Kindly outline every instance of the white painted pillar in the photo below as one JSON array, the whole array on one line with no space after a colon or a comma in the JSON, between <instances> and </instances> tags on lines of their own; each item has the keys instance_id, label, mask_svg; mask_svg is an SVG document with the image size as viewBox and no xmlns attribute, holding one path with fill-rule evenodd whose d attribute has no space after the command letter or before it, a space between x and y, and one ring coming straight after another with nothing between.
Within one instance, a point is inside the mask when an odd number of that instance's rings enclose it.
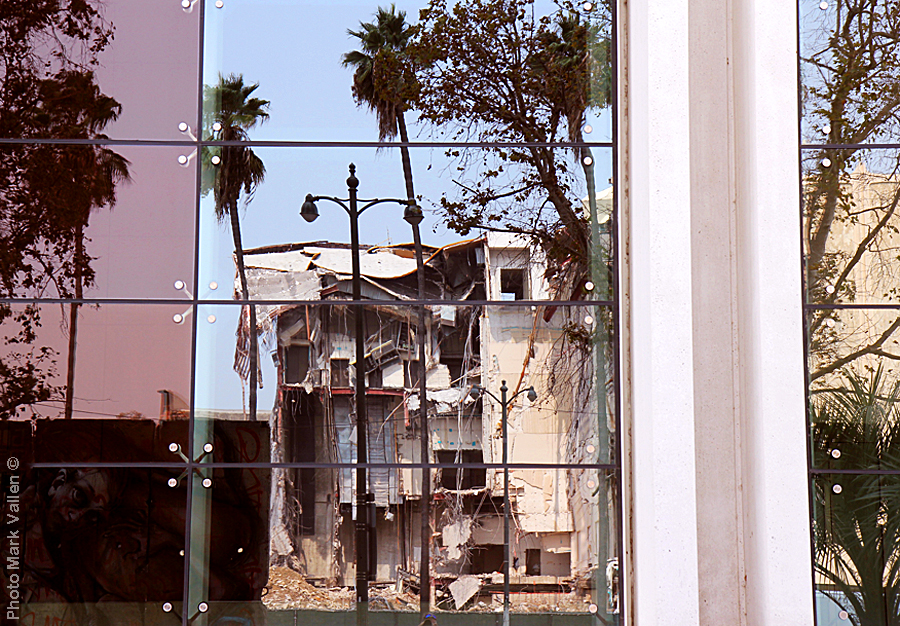
<instances>
[{"instance_id":1,"label":"white painted pillar","mask_svg":"<svg viewBox=\"0 0 900 626\"><path fill-rule=\"evenodd\" d=\"M813 608L807 468L801 296L797 87L797 23L795 2L780 0L734 0L735 145L738 255L738 300L740 324L744 540L748 624L777 624L781 626L807 626L813 623Z\"/></svg>"},{"instance_id":2,"label":"white painted pillar","mask_svg":"<svg viewBox=\"0 0 900 626\"><path fill-rule=\"evenodd\" d=\"M688 0L644 0L628 4L627 62L630 79L627 97L627 124L623 129L626 153L622 173L627 177L626 204L630 269L624 286L629 295L630 364L630 410L622 429L631 433L625 459L631 491L631 518L626 520L634 573L626 598L636 625L651 626L698 623L697 517L696 513L692 330L691 226L688 48Z\"/></svg>"}]
</instances>

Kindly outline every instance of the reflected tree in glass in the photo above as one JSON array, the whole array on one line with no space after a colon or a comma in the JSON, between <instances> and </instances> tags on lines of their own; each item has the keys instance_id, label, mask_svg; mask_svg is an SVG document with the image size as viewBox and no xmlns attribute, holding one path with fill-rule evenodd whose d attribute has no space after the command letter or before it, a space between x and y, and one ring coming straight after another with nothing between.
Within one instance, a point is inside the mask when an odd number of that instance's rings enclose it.
<instances>
[{"instance_id":1,"label":"reflected tree in glass","mask_svg":"<svg viewBox=\"0 0 900 626\"><path fill-rule=\"evenodd\" d=\"M850 615L850 622L858 626L884 626L900 620L900 485L895 478L869 474L836 474L827 479L820 477L815 483L814 504L815 568L819 589ZM845 370L838 386L812 396L810 407L814 461L818 466L830 469L879 469L885 465L896 468L900 462L900 382L889 380L880 366L865 377Z\"/></svg>"},{"instance_id":2,"label":"reflected tree in glass","mask_svg":"<svg viewBox=\"0 0 900 626\"><path fill-rule=\"evenodd\" d=\"M600 230L594 174L595 163L590 148L581 145L588 112L608 107L612 101L610 6L599 2L587 13L582 3L559 2L552 11L543 13L533 0L475 0L465 3L431 0L423 12L409 53L421 88L415 107L438 135L455 140L520 144L471 150L447 148L447 155L456 160L452 169L456 193L440 197L439 205L449 227L464 236L474 229L519 234L546 255L545 275L553 300L607 299L610 295L608 270L609 236ZM551 391L563 397L577 393L578 421L585 436L610 436L607 390L612 389L604 364L612 356L605 312L593 311L593 317L543 306L536 313L526 355L530 355L539 319L564 327L554 351L553 364L562 366L550 376ZM587 203L583 199L581 174L587 193ZM526 356L523 372L532 357Z\"/></svg>"},{"instance_id":3,"label":"reflected tree in glass","mask_svg":"<svg viewBox=\"0 0 900 626\"><path fill-rule=\"evenodd\" d=\"M92 211L115 205L117 185L129 179L127 159L103 146L58 146L50 144L15 144L0 152L0 176L4 182L0 200L0 279L3 297L37 297L49 295L80 299L95 280L85 234ZM121 104L99 90L94 73L99 55L111 42L113 26L103 20L97 1L73 3L29 3L6 6L0 12L0 64L3 78L0 87L0 136L13 139L44 138L107 139L102 131L121 114ZM0 322L19 327L3 337L6 344L21 348L8 350L8 359L20 359L27 353L32 357L25 370L8 360L0 369L4 377L0 386L8 394L0 400L4 417L9 417L21 407L56 397L57 389L48 386L54 367L52 350L47 348L23 349L34 342L40 321L36 307L24 311L0 310ZM79 302L70 305L65 416L71 418L74 393L74 372Z\"/></svg>"},{"instance_id":4,"label":"reflected tree in glass","mask_svg":"<svg viewBox=\"0 0 900 626\"><path fill-rule=\"evenodd\" d=\"M881 0L834 0L822 11L820 3L801 0L802 98L805 143L839 146L810 150L804 178L804 241L806 256L806 285L809 301L824 304L878 300L894 301L898 294L893 286L860 282L858 275L891 274L896 255L883 255L897 246L893 239L900 225L895 214L900 196L896 159L883 158L875 165L865 163L871 153L861 150L861 144L898 141L900 130L900 4ZM853 354L844 354L827 367L811 373L812 381L832 373L854 360L883 351L900 325L899 317L886 327L886 335L869 345L859 346ZM895 183L889 193L884 193L877 207L862 207L852 181L867 176L871 172ZM827 330L823 325L830 315L824 311L810 319L809 332L812 342L827 350L830 344ZM889 358L900 358L889 352Z\"/></svg>"},{"instance_id":5,"label":"reflected tree in glass","mask_svg":"<svg viewBox=\"0 0 900 626\"><path fill-rule=\"evenodd\" d=\"M405 11L399 11L393 4L387 9L380 7L376 10L374 23L360 22L360 30L348 30L348 34L359 41L360 49L343 54L342 65L354 68L352 92L358 106L365 106L376 114L379 140L383 142L399 136L402 143L400 150L407 198L412 202L416 200L409 149L406 145L409 141L405 112L411 109L418 96L419 87L407 50L417 27L407 24ZM430 541L430 484L423 478L422 491L421 534L422 538L420 572L420 613L426 616L430 607ZM425 300L425 281L420 232L418 222L411 222L418 266L417 278L419 299ZM421 436L421 460L426 463L429 459L429 443L427 423L427 404L424 400L420 406ZM416 338L419 361L425 363L424 334L417 333ZM424 399L427 395L425 377L419 379L419 397ZM419 306L419 327L425 327L426 308ZM423 477L428 475L427 470L423 470Z\"/></svg>"},{"instance_id":6,"label":"reflected tree in glass","mask_svg":"<svg viewBox=\"0 0 900 626\"><path fill-rule=\"evenodd\" d=\"M259 367L258 362L258 333L255 306L251 305L244 261L239 212L241 198L245 209L253 197L254 192L265 176L265 167L261 159L247 145L225 145L204 150L202 161L204 171L202 193L205 197L211 190L215 201L215 214L220 223L229 219L233 238L242 299L247 302L248 332L243 332L243 321L235 356L235 371L245 380L249 379L249 414L251 420L256 420ZM209 132L208 141L243 142L249 140L248 131L267 120L269 101L252 96L259 84L244 84L243 75L233 74L226 77L220 75L217 85L206 87L204 93L204 127Z\"/></svg>"},{"instance_id":7,"label":"reflected tree in glass","mask_svg":"<svg viewBox=\"0 0 900 626\"><path fill-rule=\"evenodd\" d=\"M897 211L900 200L900 158L892 151L862 151L847 162L845 172L832 172L833 164L817 154L809 155L805 162L804 189L804 233L807 249L807 298L814 304L853 303L896 303L900 292L897 288L898 263L896 251L900 232L900 216ZM835 310L823 308L811 312L808 322L809 349L811 357L810 382L817 385L830 384L830 380L841 368L862 366L876 359L899 360L900 356L896 349L896 332L900 326L900 318L887 308L877 315L863 316L852 310ZM814 241L824 233L825 237L819 244Z\"/></svg>"},{"instance_id":8,"label":"reflected tree in glass","mask_svg":"<svg viewBox=\"0 0 900 626\"><path fill-rule=\"evenodd\" d=\"M67 373L64 416L71 419L73 413L75 384L74 378L77 344L78 312L86 283L91 283L93 273L88 271L91 259L87 252L85 232L92 212L103 207L111 208L116 204L118 184L130 180L128 160L109 148L98 146L55 150L57 174L66 188L58 197L68 204L74 218L73 229L74 258L72 263L73 297L77 300L70 303ZM47 117L55 126L66 128L69 134L95 139L108 138L101 131L121 114L121 105L114 99L101 93L91 73L70 72L44 83L42 102Z\"/></svg>"},{"instance_id":9,"label":"reflected tree in glass","mask_svg":"<svg viewBox=\"0 0 900 626\"><path fill-rule=\"evenodd\" d=\"M481 142L558 143L581 141L586 111L610 105L610 80L609 10L601 4L588 16L580 14L572 3L541 17L532 0L480 0L451 6L446 0L432 0L424 10L410 53L421 88L416 105L422 119L453 140L473 140ZM591 225L574 190L577 168L594 167L589 149L535 146L483 149L477 153L449 149L447 155L458 158L458 198L443 197L439 203L451 228L464 235L474 228L523 234L547 252L551 272L557 272L558 297L581 296L584 283L589 280L591 249ZM574 164L567 154L575 156L581 164Z\"/></svg>"}]
</instances>

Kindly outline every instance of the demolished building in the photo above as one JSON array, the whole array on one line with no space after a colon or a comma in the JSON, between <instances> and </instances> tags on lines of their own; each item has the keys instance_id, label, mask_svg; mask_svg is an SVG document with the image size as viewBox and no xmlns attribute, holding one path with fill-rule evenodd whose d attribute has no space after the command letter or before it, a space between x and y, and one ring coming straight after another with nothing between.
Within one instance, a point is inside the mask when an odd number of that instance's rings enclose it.
<instances>
[{"instance_id":1,"label":"demolished building","mask_svg":"<svg viewBox=\"0 0 900 626\"><path fill-rule=\"evenodd\" d=\"M583 340L596 322L584 307L553 307L542 255L514 236L494 235L424 249L427 309L425 328L419 328L417 308L407 303L418 298L415 254L412 245L364 246L361 255L362 297L365 302L365 364L369 464L369 490L376 500L374 583L416 582L421 555L422 470L420 466L419 377L425 375L430 456L431 530L431 564L438 603L454 609L501 593L504 535L501 418L500 406L486 398L473 399L468 393L474 384L495 391L506 380L512 393L534 385L538 398L530 402L523 393L511 406L508 418L509 464L530 466L509 468L511 589L517 594L599 591L614 605L619 602L609 570L616 568L615 477L597 468L578 468L579 463L595 464L608 448L612 412L606 409L606 375L595 370L595 354ZM355 360L351 297L351 250L347 244L317 242L266 247L244 251L248 280L259 327L273 342L278 374L278 392L272 416L273 460L304 465L274 473L271 565L289 565L314 585L352 585L354 577L355 474L348 465L356 461L355 379L360 369ZM419 333L424 334L426 363L420 364L415 341ZM239 329L238 352L249 344L246 319Z\"/></svg>"}]
</instances>

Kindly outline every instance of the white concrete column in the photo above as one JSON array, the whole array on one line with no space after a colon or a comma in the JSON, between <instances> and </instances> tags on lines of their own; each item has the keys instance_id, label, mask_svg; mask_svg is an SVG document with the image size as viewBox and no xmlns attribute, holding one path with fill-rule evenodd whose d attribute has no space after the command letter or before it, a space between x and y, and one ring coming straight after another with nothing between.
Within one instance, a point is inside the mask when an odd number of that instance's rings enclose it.
<instances>
[{"instance_id":1,"label":"white concrete column","mask_svg":"<svg viewBox=\"0 0 900 626\"><path fill-rule=\"evenodd\" d=\"M734 43L736 194L738 253L738 300L740 325L744 539L748 624L776 624L780 626L807 626L813 623L813 607L806 447L801 296L797 87L797 40L796 3L783 0L734 0Z\"/></svg>"},{"instance_id":2,"label":"white concrete column","mask_svg":"<svg viewBox=\"0 0 900 626\"><path fill-rule=\"evenodd\" d=\"M636 624L648 626L698 623L698 588L692 336L691 224L688 46L688 0L645 0L627 3L627 62L629 76L622 174L627 178L624 202L627 255L631 265L623 288L628 292L629 362L630 391L625 419L627 489L625 515L633 576L625 599Z\"/></svg>"}]
</instances>

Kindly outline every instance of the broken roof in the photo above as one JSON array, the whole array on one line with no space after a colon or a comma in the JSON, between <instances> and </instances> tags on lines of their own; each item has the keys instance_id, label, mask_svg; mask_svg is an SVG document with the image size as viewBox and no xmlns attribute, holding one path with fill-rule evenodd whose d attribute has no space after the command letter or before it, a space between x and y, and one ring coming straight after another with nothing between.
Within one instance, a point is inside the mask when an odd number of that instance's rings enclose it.
<instances>
[{"instance_id":1,"label":"broken roof","mask_svg":"<svg viewBox=\"0 0 900 626\"><path fill-rule=\"evenodd\" d=\"M319 269L341 275L352 275L352 251L349 244L337 244L326 242L314 242L303 244L291 244L287 246L272 246L245 251L245 262L248 268L273 270L287 272L299 272ZM361 247L360 256L360 269L363 276L382 279L399 278L416 272L415 253L402 245L396 246ZM429 247L424 251L429 257L434 253L435 249Z\"/></svg>"}]
</instances>

